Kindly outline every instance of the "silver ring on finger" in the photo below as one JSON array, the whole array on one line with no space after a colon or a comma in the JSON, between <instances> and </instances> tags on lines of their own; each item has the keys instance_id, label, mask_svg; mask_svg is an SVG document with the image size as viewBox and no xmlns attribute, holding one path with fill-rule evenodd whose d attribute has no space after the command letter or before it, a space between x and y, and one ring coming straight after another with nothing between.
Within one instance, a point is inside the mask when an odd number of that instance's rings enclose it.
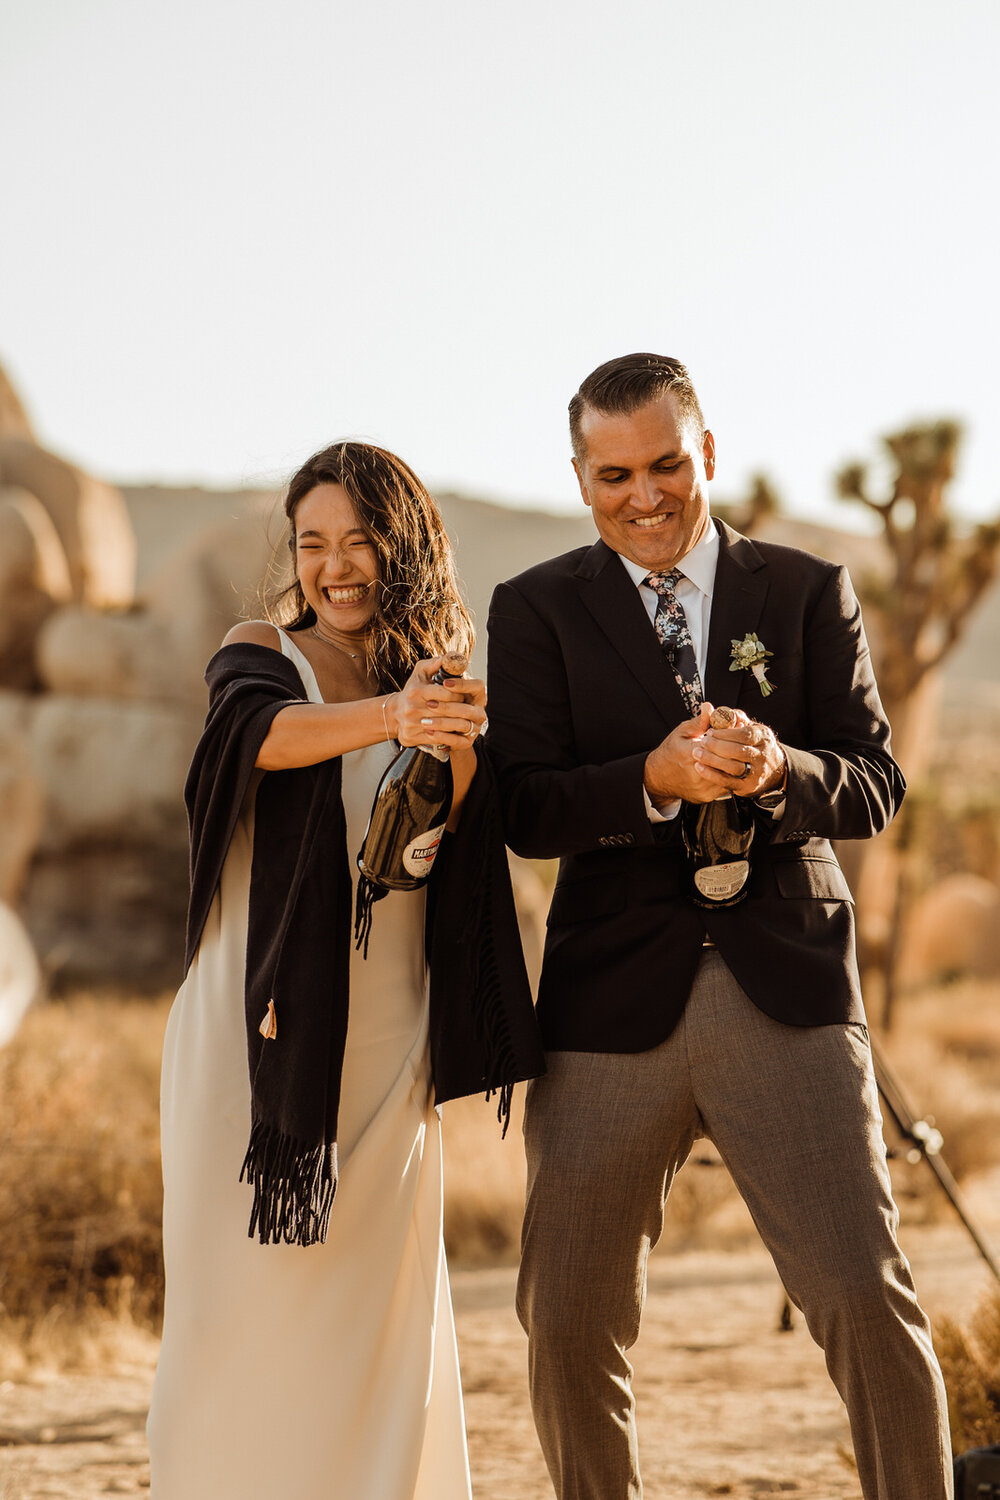
<instances>
[{"instance_id":1,"label":"silver ring on finger","mask_svg":"<svg viewBox=\"0 0 1000 1500\"><path fill-rule=\"evenodd\" d=\"M468 738L473 739L476 737L477 731L475 723L470 721L468 728L464 733Z\"/></svg>"},{"instance_id":2,"label":"silver ring on finger","mask_svg":"<svg viewBox=\"0 0 1000 1500\"><path fill-rule=\"evenodd\" d=\"M737 779L742 780L749 776L752 768L750 762L745 762L743 770L736 778Z\"/></svg>"},{"instance_id":3,"label":"silver ring on finger","mask_svg":"<svg viewBox=\"0 0 1000 1500\"><path fill-rule=\"evenodd\" d=\"M420 721L421 726L426 727L433 727L434 719L427 717L429 718L421 718Z\"/></svg>"}]
</instances>

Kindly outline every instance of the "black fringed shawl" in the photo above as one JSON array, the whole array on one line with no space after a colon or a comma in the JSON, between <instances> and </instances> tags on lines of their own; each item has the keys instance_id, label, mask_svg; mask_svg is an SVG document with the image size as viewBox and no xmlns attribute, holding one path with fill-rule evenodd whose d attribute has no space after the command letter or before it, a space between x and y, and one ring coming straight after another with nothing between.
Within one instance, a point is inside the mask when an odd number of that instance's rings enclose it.
<instances>
[{"instance_id":1,"label":"black fringed shawl","mask_svg":"<svg viewBox=\"0 0 1000 1500\"><path fill-rule=\"evenodd\" d=\"M336 1139L342 1065L348 1018L351 888L339 758L313 766L265 773L256 791L245 988L246 1021L251 1089L251 1131L241 1174L255 1189L249 1231L265 1243L313 1244L325 1239L337 1180ZM457 832L443 839L428 888L426 942L430 973L430 1048L436 1102L481 1092L499 1092L499 1114L506 1130L513 1083L544 1072L544 1061L522 955L491 766L482 753ZM191 882L185 972L197 950L262 742L277 711L307 698L295 665L270 648L242 643L222 648L208 664L209 707L205 728L194 755L185 790L191 834ZM273 1001L276 1024L275 1039L265 1041L258 1028ZM376 909L372 941L379 941Z\"/></svg>"}]
</instances>

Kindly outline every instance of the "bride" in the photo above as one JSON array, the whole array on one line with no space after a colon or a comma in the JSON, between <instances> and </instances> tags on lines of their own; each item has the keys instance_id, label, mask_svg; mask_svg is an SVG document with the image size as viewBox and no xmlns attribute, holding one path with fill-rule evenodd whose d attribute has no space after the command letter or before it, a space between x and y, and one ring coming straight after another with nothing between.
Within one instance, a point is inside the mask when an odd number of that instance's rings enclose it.
<instances>
[{"instance_id":1,"label":"bride","mask_svg":"<svg viewBox=\"0 0 1000 1500\"><path fill-rule=\"evenodd\" d=\"M393 454L367 444L343 441L313 456L291 479L285 503L294 576L268 620L238 625L208 665L209 712L187 784L193 860L186 977L172 1008L165 1041L161 1103L164 1188L165 1322L149 1425L153 1500L465 1500L470 1496L460 1380L443 1243L440 1122L434 1105L464 1094L497 1091L503 1116L514 1082L544 1071L519 942L490 765L477 745L486 723L484 684L467 676L445 687L431 681L445 654L471 650L472 626L458 591L449 543L433 500L411 470ZM375 788L399 745L444 745L450 756L456 795L429 883L413 892L387 892L372 908L367 958L351 940L357 860Z\"/></svg>"}]
</instances>

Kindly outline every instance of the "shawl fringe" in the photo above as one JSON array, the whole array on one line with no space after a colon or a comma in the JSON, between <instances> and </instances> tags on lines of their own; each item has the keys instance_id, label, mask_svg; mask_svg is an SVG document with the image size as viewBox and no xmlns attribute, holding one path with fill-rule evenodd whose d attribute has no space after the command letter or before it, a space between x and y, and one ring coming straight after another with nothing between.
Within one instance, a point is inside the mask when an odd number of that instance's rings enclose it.
<instances>
[{"instance_id":1,"label":"shawl fringe","mask_svg":"<svg viewBox=\"0 0 1000 1500\"><path fill-rule=\"evenodd\" d=\"M388 894L388 889L378 884L363 874L359 874L356 898L354 931L356 951L362 951L363 958L367 959L369 943L372 929L374 905Z\"/></svg>"},{"instance_id":2,"label":"shawl fringe","mask_svg":"<svg viewBox=\"0 0 1000 1500\"><path fill-rule=\"evenodd\" d=\"M282 1243L307 1246L325 1241L337 1185L338 1170L336 1142L312 1146L291 1137L261 1119L252 1124L249 1144L240 1172L240 1180L251 1184L254 1191L248 1234L250 1238L257 1237L262 1245Z\"/></svg>"},{"instance_id":3,"label":"shawl fringe","mask_svg":"<svg viewBox=\"0 0 1000 1500\"><path fill-rule=\"evenodd\" d=\"M517 1058L508 1020L502 1000L500 970L497 960L493 892L495 872L489 859L480 862L466 935L472 956L470 999L474 1023L483 1045L484 1078L501 1082L489 1082L485 1096L486 1103L498 1096L497 1117L504 1139L509 1128L514 1083L518 1077ZM487 802L484 810L485 836L483 842L487 849L493 848L493 839L498 839L500 849L504 847L494 803Z\"/></svg>"}]
</instances>

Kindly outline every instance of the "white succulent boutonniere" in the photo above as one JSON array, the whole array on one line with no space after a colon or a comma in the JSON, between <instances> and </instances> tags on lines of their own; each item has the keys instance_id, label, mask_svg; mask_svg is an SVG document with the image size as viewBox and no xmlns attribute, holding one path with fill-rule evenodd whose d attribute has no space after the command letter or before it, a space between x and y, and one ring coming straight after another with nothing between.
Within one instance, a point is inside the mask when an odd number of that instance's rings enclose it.
<instances>
[{"instance_id":1,"label":"white succulent boutonniere","mask_svg":"<svg viewBox=\"0 0 1000 1500\"><path fill-rule=\"evenodd\" d=\"M765 698L774 691L773 685L767 680L765 662L774 655L764 645L755 633L748 632L742 640L733 639L732 643L730 672L751 670L759 685L761 694Z\"/></svg>"}]
</instances>

